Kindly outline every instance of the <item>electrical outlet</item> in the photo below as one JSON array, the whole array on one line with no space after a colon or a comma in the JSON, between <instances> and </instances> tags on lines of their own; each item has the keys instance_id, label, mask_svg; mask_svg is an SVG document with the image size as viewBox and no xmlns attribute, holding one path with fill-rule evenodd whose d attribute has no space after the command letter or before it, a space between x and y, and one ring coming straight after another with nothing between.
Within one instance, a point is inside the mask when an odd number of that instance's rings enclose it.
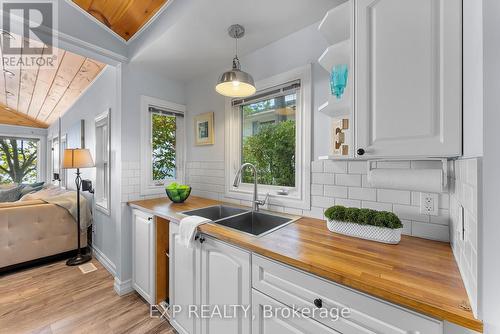
<instances>
[{"instance_id":1,"label":"electrical outlet","mask_svg":"<svg viewBox=\"0 0 500 334\"><path fill-rule=\"evenodd\" d=\"M421 214L437 216L438 214L438 194L432 193L421 193L420 198L420 212Z\"/></svg>"}]
</instances>

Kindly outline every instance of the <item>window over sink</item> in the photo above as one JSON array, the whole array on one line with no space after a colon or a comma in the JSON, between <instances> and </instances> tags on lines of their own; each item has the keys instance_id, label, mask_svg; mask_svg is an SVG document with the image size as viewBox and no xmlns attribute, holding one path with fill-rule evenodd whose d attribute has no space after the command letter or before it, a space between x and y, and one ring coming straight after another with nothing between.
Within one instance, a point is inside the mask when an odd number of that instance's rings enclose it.
<instances>
[{"instance_id":1,"label":"window over sink","mask_svg":"<svg viewBox=\"0 0 500 334\"><path fill-rule=\"evenodd\" d=\"M232 181L240 165L244 163L251 163L256 166L258 174L259 195L271 194L271 204L291 206L306 209L310 208L310 168L311 154L309 148L311 144L311 77L310 66L306 66L255 83L259 91L251 97L228 100L226 107L226 139L226 196L249 201L253 188L254 177L251 169L243 169L241 185L237 188L232 188Z\"/></svg>"}]
</instances>

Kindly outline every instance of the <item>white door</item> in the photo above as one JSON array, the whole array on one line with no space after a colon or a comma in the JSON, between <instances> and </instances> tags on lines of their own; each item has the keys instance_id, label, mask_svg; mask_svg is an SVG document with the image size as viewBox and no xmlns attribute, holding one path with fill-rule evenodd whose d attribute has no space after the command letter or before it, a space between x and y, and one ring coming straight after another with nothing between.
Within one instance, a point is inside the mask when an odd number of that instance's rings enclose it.
<instances>
[{"instance_id":1,"label":"white door","mask_svg":"<svg viewBox=\"0 0 500 334\"><path fill-rule=\"evenodd\" d=\"M189 315L189 309L190 305L199 305L200 285L200 243L195 241L190 249L179 243L179 230L178 225L174 223L170 223L169 270L170 270L169 279L170 303L172 307L172 321L175 328L182 334L196 334L200 333L200 322L198 318Z\"/></svg>"},{"instance_id":2,"label":"white door","mask_svg":"<svg viewBox=\"0 0 500 334\"><path fill-rule=\"evenodd\" d=\"M152 216L138 210L133 210L132 253L132 262L133 264L132 279L133 288L147 301L151 304L154 304L155 288L154 280L155 278L155 257L154 224L154 220Z\"/></svg>"},{"instance_id":3,"label":"white door","mask_svg":"<svg viewBox=\"0 0 500 334\"><path fill-rule=\"evenodd\" d=\"M251 330L251 253L206 236L202 239L201 266L201 305L210 305L210 312L214 315L209 319L202 319L202 334L250 334Z\"/></svg>"},{"instance_id":4,"label":"white door","mask_svg":"<svg viewBox=\"0 0 500 334\"><path fill-rule=\"evenodd\" d=\"M252 334L340 334L340 333L308 317L301 317L295 316L292 310L286 306L267 296L254 289L252 293L253 317L254 317L252 329Z\"/></svg>"},{"instance_id":5,"label":"white door","mask_svg":"<svg viewBox=\"0 0 500 334\"><path fill-rule=\"evenodd\" d=\"M364 157L441 157L461 155L462 93L461 33L462 21L462 0L357 0L356 5L356 33L355 37L356 89L355 98L356 148L365 150Z\"/></svg>"}]
</instances>

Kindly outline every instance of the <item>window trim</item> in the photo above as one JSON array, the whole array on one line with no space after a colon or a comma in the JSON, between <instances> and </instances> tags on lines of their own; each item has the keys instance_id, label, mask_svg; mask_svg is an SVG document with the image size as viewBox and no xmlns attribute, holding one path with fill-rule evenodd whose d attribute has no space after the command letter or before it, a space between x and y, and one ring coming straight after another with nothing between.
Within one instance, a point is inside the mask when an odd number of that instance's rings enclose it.
<instances>
[{"instance_id":1,"label":"window trim","mask_svg":"<svg viewBox=\"0 0 500 334\"><path fill-rule=\"evenodd\" d=\"M105 121L107 128L107 132L108 154L108 169L109 173L108 180L108 195L106 199L107 207L102 206L96 197L95 204L96 210L97 210L109 216L111 215L111 108L108 108L106 111L96 116L94 120L94 126L96 142L95 144L96 154L96 161L97 159L97 130ZM97 180L97 167L96 169L96 182ZM98 185L96 183L95 187L96 189Z\"/></svg>"},{"instance_id":2,"label":"window trim","mask_svg":"<svg viewBox=\"0 0 500 334\"><path fill-rule=\"evenodd\" d=\"M290 82L297 80L301 82L300 96L297 96L297 101L300 106L300 112L296 115L297 125L296 139L297 143L296 172L296 192L292 195L276 195L276 189L286 189L286 187L259 185L259 197L264 198L267 192L270 192L270 205L291 207L309 210L311 206L311 155L312 141L311 137L312 125L312 95L311 64L306 65L256 82L257 91L261 91ZM252 197L253 185L247 184L241 184L239 188L233 188L232 185L235 174L241 164L241 114L238 108L232 107L232 99L227 97L225 107L225 134L226 138L225 145L225 196L234 199L250 201Z\"/></svg>"},{"instance_id":3,"label":"window trim","mask_svg":"<svg viewBox=\"0 0 500 334\"><path fill-rule=\"evenodd\" d=\"M177 138L178 146L176 154L176 179L168 180L168 183L175 182L184 183L185 167L186 137L186 106L172 102L148 96L141 95L141 123L140 127L141 137L141 152L140 167L141 171L140 188L140 195L144 196L164 194L166 182L159 184L154 184L148 177L152 175L151 156L152 152L150 112L149 107L156 107L174 111L184 116L182 120L183 130L178 132ZM181 142L179 143L179 138Z\"/></svg>"},{"instance_id":4,"label":"window trim","mask_svg":"<svg viewBox=\"0 0 500 334\"><path fill-rule=\"evenodd\" d=\"M59 184L61 188L66 189L67 189L67 184L68 178L67 169L63 168L61 168L63 159L59 158L61 162L59 177L60 179ZM63 134L65 135L62 135L60 141L59 140L60 152L60 157L62 152L62 157L64 157L64 151L67 147L67 134Z\"/></svg>"}]
</instances>

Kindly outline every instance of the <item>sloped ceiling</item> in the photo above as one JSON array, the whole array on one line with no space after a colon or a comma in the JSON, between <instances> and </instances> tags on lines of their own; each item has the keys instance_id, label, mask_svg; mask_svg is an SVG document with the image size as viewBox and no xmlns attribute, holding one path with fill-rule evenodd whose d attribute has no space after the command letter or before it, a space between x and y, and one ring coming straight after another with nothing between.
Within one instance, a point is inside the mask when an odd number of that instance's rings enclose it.
<instances>
[{"instance_id":1,"label":"sloped ceiling","mask_svg":"<svg viewBox=\"0 0 500 334\"><path fill-rule=\"evenodd\" d=\"M129 40L145 24L154 16L163 5L167 3L167 0L73 0L74 3L94 17L124 39Z\"/></svg>"},{"instance_id":2,"label":"sloped ceiling","mask_svg":"<svg viewBox=\"0 0 500 334\"><path fill-rule=\"evenodd\" d=\"M102 63L61 49L55 49L53 53L57 55L54 68L34 67L8 67L1 64L0 81L0 112L13 111L11 116L22 115L35 121L32 126L45 127L53 123L58 117L62 116L92 82L106 65ZM14 38L22 38L14 34ZM0 116L0 122L5 119Z\"/></svg>"}]
</instances>

